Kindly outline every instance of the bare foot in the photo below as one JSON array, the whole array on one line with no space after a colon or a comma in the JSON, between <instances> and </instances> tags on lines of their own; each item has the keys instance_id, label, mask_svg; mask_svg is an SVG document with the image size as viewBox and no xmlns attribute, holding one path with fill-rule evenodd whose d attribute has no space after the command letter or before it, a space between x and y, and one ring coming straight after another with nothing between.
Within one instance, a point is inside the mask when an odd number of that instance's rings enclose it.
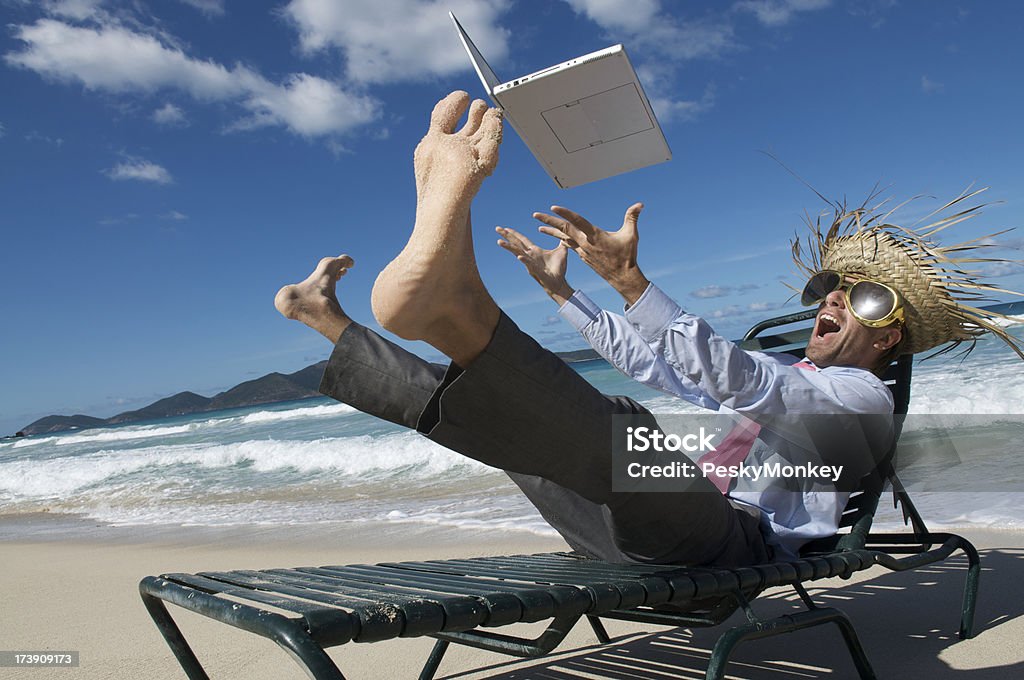
<instances>
[{"instance_id":1,"label":"bare foot","mask_svg":"<svg viewBox=\"0 0 1024 680\"><path fill-rule=\"evenodd\" d=\"M347 255L322 258L314 270L303 282L282 287L276 295L274 302L276 309L287 318L299 321L319 332L335 344L342 333L352 321L343 311L336 297L336 283L354 264L354 260Z\"/></svg>"},{"instance_id":2,"label":"bare foot","mask_svg":"<svg viewBox=\"0 0 1024 680\"><path fill-rule=\"evenodd\" d=\"M486 177L492 174L498 163L498 151L502 138L502 115L499 109L489 108L483 100L474 100L470 106L466 122L460 131L455 132L456 125L469 104L469 94L456 90L437 103L432 113L428 131L414 152L414 168L417 190L417 224L423 217L432 220L449 217L459 224L468 213L471 202Z\"/></svg>"},{"instance_id":3,"label":"bare foot","mask_svg":"<svg viewBox=\"0 0 1024 680\"><path fill-rule=\"evenodd\" d=\"M414 163L417 187L417 210L415 227L405 248L378 276L370 299L374 315L384 328L405 339L426 341L463 365L474 357L489 341L500 312L482 284L475 261L470 224L470 205L485 178L492 173L497 164L502 127L501 113L478 100L473 102L465 125L456 132L457 123L470 102L466 92L454 92L438 103L431 116L430 129L417 148Z\"/></svg>"}]
</instances>

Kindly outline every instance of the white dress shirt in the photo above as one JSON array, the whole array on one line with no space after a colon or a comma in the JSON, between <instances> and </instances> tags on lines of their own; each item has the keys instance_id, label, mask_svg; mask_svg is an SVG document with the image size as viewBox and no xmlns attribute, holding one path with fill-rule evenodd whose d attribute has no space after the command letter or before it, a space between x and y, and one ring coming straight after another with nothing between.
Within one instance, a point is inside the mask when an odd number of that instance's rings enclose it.
<instances>
[{"instance_id":1,"label":"white dress shirt","mask_svg":"<svg viewBox=\"0 0 1024 680\"><path fill-rule=\"evenodd\" d=\"M573 325L599 354L626 375L646 385L710 410L739 413L755 421L762 417L802 414L892 414L894 404L889 389L870 371L856 367L833 366L807 371L793 365L799 360L788 354L745 351L715 332L704 319L688 313L652 283L623 316L602 310L579 290L560 308L560 315ZM759 509L766 538L779 557L795 556L801 545L812 538L834 535L849 494L826 483L798 483L777 479L749 482L739 478L726 494L733 500ZM781 453L763 445L752 448L748 461L763 462Z\"/></svg>"}]
</instances>

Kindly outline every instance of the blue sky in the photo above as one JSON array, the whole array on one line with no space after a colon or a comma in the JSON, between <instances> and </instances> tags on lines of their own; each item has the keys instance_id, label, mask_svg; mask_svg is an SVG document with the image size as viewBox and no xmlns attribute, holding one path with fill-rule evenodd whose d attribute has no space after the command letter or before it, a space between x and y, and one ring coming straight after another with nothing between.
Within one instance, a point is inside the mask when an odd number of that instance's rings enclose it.
<instances>
[{"instance_id":1,"label":"blue sky","mask_svg":"<svg viewBox=\"0 0 1024 680\"><path fill-rule=\"evenodd\" d=\"M689 309L708 316L730 337L787 302L780 275L794 282L787 246L805 211L814 215L826 206L763 151L769 151L827 196L858 202L879 182L895 200L921 194L950 199L971 183L990 187L986 200L1000 202L950 236L959 241L1024 223L1021 48L1019 3L869 0L741 0L733 3L644 0L345 1L135 0L0 0L0 230L3 236L0 353L0 433L8 433L49 412L111 415L186 389L208 395L270 371L290 372L326 357L330 348L317 334L278 316L271 303L277 287L304 277L320 256L348 252L358 264L343 281L340 298L353 317L373 325L368 302L374 276L405 243L415 204L410 158L434 101L455 88L483 93L445 13L453 8L499 74L509 79L618 42L627 46L675 155L672 162L567 191L558 190L514 134L506 135L500 166L473 206L478 259L486 283L514 320L555 350L583 346L516 261L493 244L497 223L533 233L532 211L569 205L603 227L617 226L627 205L642 199L640 263L653 279ZM569 280L612 309L619 300L577 261ZM1024 288L1020 266L990 270L1007 287ZM1019 232L1001 237L1001 256L1021 258ZM910 223L936 204L926 199L900 214Z\"/></svg>"}]
</instances>

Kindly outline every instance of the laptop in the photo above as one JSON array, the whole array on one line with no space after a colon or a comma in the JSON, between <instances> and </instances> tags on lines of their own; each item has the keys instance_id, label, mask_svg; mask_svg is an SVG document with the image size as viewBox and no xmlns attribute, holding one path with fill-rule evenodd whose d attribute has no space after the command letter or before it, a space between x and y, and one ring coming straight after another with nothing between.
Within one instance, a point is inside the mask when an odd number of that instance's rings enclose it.
<instances>
[{"instance_id":1,"label":"laptop","mask_svg":"<svg viewBox=\"0 0 1024 680\"><path fill-rule=\"evenodd\" d=\"M559 187L570 188L669 160L671 153L656 117L623 46L616 45L504 83L496 76L453 13L449 12L464 46L485 89L493 102L504 110L504 116Z\"/></svg>"}]
</instances>

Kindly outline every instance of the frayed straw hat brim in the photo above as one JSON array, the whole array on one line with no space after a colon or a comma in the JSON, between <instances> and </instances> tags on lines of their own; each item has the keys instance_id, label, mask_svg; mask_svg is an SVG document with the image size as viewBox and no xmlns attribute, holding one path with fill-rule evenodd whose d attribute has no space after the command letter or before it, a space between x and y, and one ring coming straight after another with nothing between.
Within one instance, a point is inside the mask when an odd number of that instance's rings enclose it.
<instances>
[{"instance_id":1,"label":"frayed straw hat brim","mask_svg":"<svg viewBox=\"0 0 1024 680\"><path fill-rule=\"evenodd\" d=\"M1020 294L977 281L975 272L962 269L965 264L1006 260L974 257L973 251L991 246L986 241L996 234L951 246L941 246L933 238L936 233L977 214L982 205L960 210L915 231L887 223L893 211L881 212L878 206L869 209L866 205L851 210L837 203L832 221L823 235L821 219L811 225L812 233L806 254L798 238L793 244L794 259L806 275L825 269L860 275L888 285L902 294L905 312L903 353L919 353L949 343L941 352L948 351L965 342L974 343L980 335L990 332L998 336L1024 359L1020 342L994 321L1007 317L978 309L976 303L993 300L989 295L996 293ZM980 193L983 189L961 195L931 214L929 218L948 211Z\"/></svg>"}]
</instances>

